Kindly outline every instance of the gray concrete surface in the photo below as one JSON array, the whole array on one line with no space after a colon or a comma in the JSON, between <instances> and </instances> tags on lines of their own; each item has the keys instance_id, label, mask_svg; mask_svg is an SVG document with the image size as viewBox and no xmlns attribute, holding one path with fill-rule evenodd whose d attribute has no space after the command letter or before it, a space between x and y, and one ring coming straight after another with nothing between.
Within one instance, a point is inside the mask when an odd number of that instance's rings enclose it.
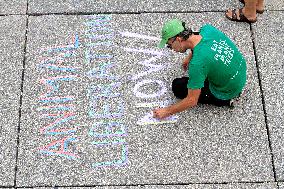
<instances>
[{"instance_id":1,"label":"gray concrete surface","mask_svg":"<svg viewBox=\"0 0 284 189\"><path fill-rule=\"evenodd\" d=\"M27 5L27 0L0 0L0 15L18 14L24 14L26 13Z\"/></svg>"},{"instance_id":2,"label":"gray concrete surface","mask_svg":"<svg viewBox=\"0 0 284 189\"><path fill-rule=\"evenodd\" d=\"M1 43L0 50L0 98L0 137L0 185L13 185L14 183L16 159L17 137L19 116L19 103L21 88L22 72L24 56L24 51L25 31L26 21L24 16L10 16L8 17L0 17L0 39Z\"/></svg>"},{"instance_id":3,"label":"gray concrete surface","mask_svg":"<svg viewBox=\"0 0 284 189\"><path fill-rule=\"evenodd\" d=\"M180 0L172 1L166 1L158 0L160 1L149 0L151 1L145 0L140 1L130 0L121 0L123 1L115 0L91 0L87 1L75 0L47 0L49 1L41 0L29 0L29 13L35 14L50 13L62 13L71 12L75 13L80 12L92 13L109 12L121 12L125 13L132 12L152 12L157 11L161 12L174 11L174 12L181 11L214 11L221 10L239 5L237 1L232 0L228 1L212 1L200 0L184 1Z\"/></svg>"},{"instance_id":4,"label":"gray concrete surface","mask_svg":"<svg viewBox=\"0 0 284 189\"><path fill-rule=\"evenodd\" d=\"M224 11L229 8L242 6L237 0L225 1L192 1L184 3L180 1L138 1L85 1L81 0L51 1L34 0L22 1L0 1L0 32L1 36L0 59L1 102L0 139L0 187L69 188L79 188L85 186L92 188L167 188L277 188L276 181L283 181L283 94L283 41L283 2L274 0L267 2L265 14L259 15L257 24L235 23L224 18ZM180 18L197 31L205 22L214 25L230 37L238 46L248 62L248 81L240 100L236 103L234 109L200 106L184 112L161 122L151 119L151 110L158 106L175 102L170 87L172 78L183 76L180 66L183 56L167 49L161 50L156 48L162 25L169 18ZM25 70L22 79L22 70L25 55ZM283 189L283 182L277 184ZM101 12L110 13L94 15ZM12 14L23 14L18 17Z\"/></svg>"},{"instance_id":5,"label":"gray concrete surface","mask_svg":"<svg viewBox=\"0 0 284 189\"><path fill-rule=\"evenodd\" d=\"M283 41L284 39L283 28L284 22L282 18L284 16L283 12L270 12L259 17L259 21L254 28L255 32L256 50L259 64L262 87L263 87L268 126L271 134L271 139L273 152L275 159L275 166L277 177L277 179L282 180L284 179L284 157L283 159L284 149L283 147L284 143L283 137L284 131L284 101L283 93L284 91L283 63L284 59L283 57L284 49Z\"/></svg>"}]
</instances>

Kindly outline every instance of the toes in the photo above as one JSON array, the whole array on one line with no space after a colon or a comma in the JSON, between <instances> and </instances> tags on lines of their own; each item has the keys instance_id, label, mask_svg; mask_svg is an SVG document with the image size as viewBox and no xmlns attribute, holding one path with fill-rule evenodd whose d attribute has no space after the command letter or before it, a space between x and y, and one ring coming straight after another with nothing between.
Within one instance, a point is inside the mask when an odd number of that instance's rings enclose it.
<instances>
[{"instance_id":1,"label":"toes","mask_svg":"<svg viewBox=\"0 0 284 189\"><path fill-rule=\"evenodd\" d=\"M227 10L226 12L226 16L230 18L232 18L232 10Z\"/></svg>"}]
</instances>

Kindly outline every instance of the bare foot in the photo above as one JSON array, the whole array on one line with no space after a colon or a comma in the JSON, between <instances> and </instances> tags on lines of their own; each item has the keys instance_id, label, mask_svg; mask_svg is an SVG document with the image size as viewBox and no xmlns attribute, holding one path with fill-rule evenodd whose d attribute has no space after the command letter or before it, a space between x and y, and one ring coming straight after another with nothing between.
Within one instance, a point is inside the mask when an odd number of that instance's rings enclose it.
<instances>
[{"instance_id":1,"label":"bare foot","mask_svg":"<svg viewBox=\"0 0 284 189\"><path fill-rule=\"evenodd\" d=\"M253 15L248 15L245 10L245 9L244 7L241 11L241 9L231 10L227 10L226 15L227 18L233 21L237 21L241 22L242 21L246 22L250 22L252 23L256 21L257 20L256 13ZM243 16L240 16L240 12L242 12Z\"/></svg>"}]
</instances>

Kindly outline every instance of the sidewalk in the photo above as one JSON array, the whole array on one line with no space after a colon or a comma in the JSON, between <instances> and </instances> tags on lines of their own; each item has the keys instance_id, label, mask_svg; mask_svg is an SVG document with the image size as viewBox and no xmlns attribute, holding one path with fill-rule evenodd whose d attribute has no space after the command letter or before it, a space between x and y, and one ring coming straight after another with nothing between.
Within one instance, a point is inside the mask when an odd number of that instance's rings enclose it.
<instances>
[{"instance_id":1,"label":"sidewalk","mask_svg":"<svg viewBox=\"0 0 284 189\"><path fill-rule=\"evenodd\" d=\"M284 189L284 147L284 120L283 33L284 2L273 0L267 2L266 10L263 15L258 15L258 23L252 24L231 22L225 18L224 11L229 8L240 7L238 1L223 1L211 2L203 0L183 1L139 1L132 1L34 0L0 0L0 62L1 66L0 75L0 188L72 188L135 189L141 188L152 189L231 188ZM199 106L162 121L152 119L151 109L175 102L170 88L171 80L182 75L180 63L184 57L166 49L155 48L160 36L160 29L165 21L172 18L178 18L183 20L196 31L205 23L210 23L224 32L237 44L248 62L248 75L247 84L243 94L233 110L209 106Z\"/></svg>"}]
</instances>

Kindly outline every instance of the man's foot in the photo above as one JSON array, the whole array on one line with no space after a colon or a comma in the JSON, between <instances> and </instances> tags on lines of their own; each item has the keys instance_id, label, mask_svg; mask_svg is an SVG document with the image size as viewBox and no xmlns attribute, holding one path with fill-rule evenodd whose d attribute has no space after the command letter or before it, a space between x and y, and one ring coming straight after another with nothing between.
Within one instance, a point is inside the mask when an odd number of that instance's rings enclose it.
<instances>
[{"instance_id":1,"label":"man's foot","mask_svg":"<svg viewBox=\"0 0 284 189\"><path fill-rule=\"evenodd\" d=\"M257 18L256 17L252 18L250 17L246 17L243 11L243 8L239 9L229 10L226 11L226 16L229 20L238 22L242 22L253 23L257 21Z\"/></svg>"}]
</instances>

